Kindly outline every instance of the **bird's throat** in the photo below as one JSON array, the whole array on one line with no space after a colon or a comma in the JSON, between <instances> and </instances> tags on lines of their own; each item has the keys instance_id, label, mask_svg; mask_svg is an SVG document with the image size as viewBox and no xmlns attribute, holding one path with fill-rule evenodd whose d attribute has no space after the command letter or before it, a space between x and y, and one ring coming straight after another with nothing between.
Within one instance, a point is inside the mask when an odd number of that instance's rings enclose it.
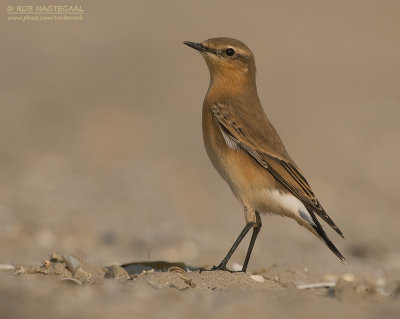
<instances>
[{"instance_id":1,"label":"bird's throat","mask_svg":"<svg viewBox=\"0 0 400 319\"><path fill-rule=\"evenodd\" d=\"M210 75L210 84L209 88L208 93L212 94L221 95L235 95L245 93L247 94L251 92L256 92L256 85L254 76L250 74L236 73L232 72L228 74L225 74L221 72L211 72Z\"/></svg>"}]
</instances>

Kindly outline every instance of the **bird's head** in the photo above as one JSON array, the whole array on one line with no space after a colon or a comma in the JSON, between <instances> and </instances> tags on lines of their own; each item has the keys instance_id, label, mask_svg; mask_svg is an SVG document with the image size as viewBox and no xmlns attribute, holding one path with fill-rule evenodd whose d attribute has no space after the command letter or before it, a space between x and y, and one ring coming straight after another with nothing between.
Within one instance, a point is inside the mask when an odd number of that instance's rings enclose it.
<instances>
[{"instance_id":1,"label":"bird's head","mask_svg":"<svg viewBox=\"0 0 400 319\"><path fill-rule=\"evenodd\" d=\"M199 51L204 57L209 69L212 81L218 78L229 79L233 81L243 81L254 80L255 76L255 65L254 56L252 52L245 44L238 40L224 37L220 37L218 38L212 38L200 43L185 41L184 44Z\"/></svg>"}]
</instances>

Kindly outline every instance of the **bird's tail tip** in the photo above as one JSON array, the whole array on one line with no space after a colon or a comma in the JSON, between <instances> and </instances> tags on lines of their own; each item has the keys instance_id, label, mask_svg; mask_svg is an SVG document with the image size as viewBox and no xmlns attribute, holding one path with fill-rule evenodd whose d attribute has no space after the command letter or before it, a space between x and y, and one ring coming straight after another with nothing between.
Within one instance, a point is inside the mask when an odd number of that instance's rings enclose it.
<instances>
[{"instance_id":1,"label":"bird's tail tip","mask_svg":"<svg viewBox=\"0 0 400 319\"><path fill-rule=\"evenodd\" d=\"M336 247L328 237L321 225L316 218L314 214L312 214L315 224L313 227L318 236L333 253L345 264L347 265L349 264L347 260L346 259Z\"/></svg>"}]
</instances>

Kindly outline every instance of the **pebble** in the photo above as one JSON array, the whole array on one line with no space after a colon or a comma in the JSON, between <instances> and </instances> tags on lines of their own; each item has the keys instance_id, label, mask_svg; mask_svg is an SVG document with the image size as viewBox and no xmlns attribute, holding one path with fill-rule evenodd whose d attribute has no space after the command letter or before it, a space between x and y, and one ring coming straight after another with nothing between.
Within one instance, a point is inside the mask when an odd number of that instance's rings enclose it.
<instances>
[{"instance_id":1,"label":"pebble","mask_svg":"<svg viewBox=\"0 0 400 319\"><path fill-rule=\"evenodd\" d=\"M117 265L113 265L109 267L108 268L108 269L104 276L104 278L109 279L123 280L127 280L130 279L130 276L125 269Z\"/></svg>"},{"instance_id":2,"label":"pebble","mask_svg":"<svg viewBox=\"0 0 400 319\"><path fill-rule=\"evenodd\" d=\"M231 269L233 270L231 271L241 271L243 267L243 266L237 263L232 263Z\"/></svg>"},{"instance_id":3,"label":"pebble","mask_svg":"<svg viewBox=\"0 0 400 319\"><path fill-rule=\"evenodd\" d=\"M82 262L78 260L78 259L73 256L62 256L63 260L64 260L68 270L71 271L72 274L74 274L77 272L78 268Z\"/></svg>"},{"instance_id":4,"label":"pebble","mask_svg":"<svg viewBox=\"0 0 400 319\"><path fill-rule=\"evenodd\" d=\"M63 259L61 255L57 253L53 253L50 258L50 261L53 262L63 262Z\"/></svg>"},{"instance_id":5,"label":"pebble","mask_svg":"<svg viewBox=\"0 0 400 319\"><path fill-rule=\"evenodd\" d=\"M349 282L353 282L355 281L355 277L354 274L348 273L344 274L341 277L342 280Z\"/></svg>"},{"instance_id":6,"label":"pebble","mask_svg":"<svg viewBox=\"0 0 400 319\"><path fill-rule=\"evenodd\" d=\"M257 282L264 283L265 281L264 277L260 275L251 275L250 278L255 281Z\"/></svg>"}]
</instances>

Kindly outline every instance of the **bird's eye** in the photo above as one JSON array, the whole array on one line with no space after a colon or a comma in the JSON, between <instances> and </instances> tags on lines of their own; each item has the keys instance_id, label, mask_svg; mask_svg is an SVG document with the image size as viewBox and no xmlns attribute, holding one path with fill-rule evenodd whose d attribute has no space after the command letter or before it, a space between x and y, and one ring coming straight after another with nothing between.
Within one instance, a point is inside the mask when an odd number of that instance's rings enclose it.
<instances>
[{"instance_id":1,"label":"bird's eye","mask_svg":"<svg viewBox=\"0 0 400 319\"><path fill-rule=\"evenodd\" d=\"M225 50L225 54L228 56L233 56L235 54L235 50L232 48L228 48Z\"/></svg>"}]
</instances>

